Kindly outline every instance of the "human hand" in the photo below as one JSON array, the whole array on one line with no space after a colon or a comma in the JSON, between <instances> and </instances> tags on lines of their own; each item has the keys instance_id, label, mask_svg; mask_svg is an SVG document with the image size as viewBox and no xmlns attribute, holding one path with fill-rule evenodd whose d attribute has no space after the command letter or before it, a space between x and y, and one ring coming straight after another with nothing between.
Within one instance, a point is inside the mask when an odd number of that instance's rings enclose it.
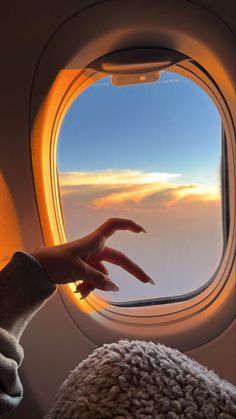
<instances>
[{"instance_id":1,"label":"human hand","mask_svg":"<svg viewBox=\"0 0 236 419\"><path fill-rule=\"evenodd\" d=\"M76 292L81 292L81 298L87 297L91 291L97 288L108 291L118 291L119 287L110 280L107 269L103 263L105 261L112 263L121 267L125 270L133 275L142 282L146 283L148 282L154 284L153 280L134 262L121 252L106 246L106 240L118 230L128 230L136 233L145 232L144 228L131 220L116 218L111 218L90 234L80 239L56 246L39 248L30 254L39 261L46 271L53 282L59 284L81 281L76 288Z\"/></svg>"}]
</instances>

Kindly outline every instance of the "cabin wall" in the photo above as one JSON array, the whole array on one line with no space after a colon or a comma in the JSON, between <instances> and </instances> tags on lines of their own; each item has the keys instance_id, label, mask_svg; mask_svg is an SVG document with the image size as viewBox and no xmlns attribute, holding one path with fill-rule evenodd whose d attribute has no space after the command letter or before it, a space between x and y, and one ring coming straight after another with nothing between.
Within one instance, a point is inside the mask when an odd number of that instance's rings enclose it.
<instances>
[{"instance_id":1,"label":"cabin wall","mask_svg":"<svg viewBox=\"0 0 236 419\"><path fill-rule=\"evenodd\" d=\"M53 33L70 17L84 7L88 7L97 1L59 0L48 0L44 2L37 0L23 0L19 2L5 2L1 4L1 21L0 30L1 36L0 99L0 267L4 266L10 259L13 252L19 249L27 251L44 244L37 206L32 171L30 133L30 104L33 81L39 58ZM26 418L33 410L35 419L40 418L48 409L59 385L75 365L75 358L79 363L97 346L78 329L62 304L60 297L57 293L34 318L25 332L21 342L25 350L25 360L21 369L21 374L25 392L25 399L17 411L5 417ZM189 355L221 376L236 384L235 344L236 340L236 322L233 322L221 336L201 347L191 351ZM214 5L214 12L228 19L228 25L232 30L234 19L229 11L234 1L202 1L195 1L200 4ZM225 13L223 7L229 5ZM67 331L65 340L64 331Z\"/></svg>"}]
</instances>

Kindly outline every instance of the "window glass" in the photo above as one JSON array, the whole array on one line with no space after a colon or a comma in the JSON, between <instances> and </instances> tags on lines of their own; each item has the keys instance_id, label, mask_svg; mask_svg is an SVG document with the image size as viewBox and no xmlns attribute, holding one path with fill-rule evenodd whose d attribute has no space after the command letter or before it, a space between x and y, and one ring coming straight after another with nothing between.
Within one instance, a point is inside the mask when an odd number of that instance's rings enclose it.
<instances>
[{"instance_id":1,"label":"window glass","mask_svg":"<svg viewBox=\"0 0 236 419\"><path fill-rule=\"evenodd\" d=\"M79 95L67 111L59 132L57 158L62 208L67 238L71 240L87 234L110 217L131 218L147 230L147 234L136 234L129 232L119 232L108 241L108 245L122 251L139 264L155 281L155 286L141 283L120 268L107 264L112 280L121 287L118 293L95 291L101 297L112 302L150 300L163 297L174 297L194 292L209 282L218 268L223 253L223 236L221 191L222 127L219 113L209 96L191 80L171 72L162 72L159 82L119 87L113 87L111 77L102 78Z\"/></svg>"}]
</instances>

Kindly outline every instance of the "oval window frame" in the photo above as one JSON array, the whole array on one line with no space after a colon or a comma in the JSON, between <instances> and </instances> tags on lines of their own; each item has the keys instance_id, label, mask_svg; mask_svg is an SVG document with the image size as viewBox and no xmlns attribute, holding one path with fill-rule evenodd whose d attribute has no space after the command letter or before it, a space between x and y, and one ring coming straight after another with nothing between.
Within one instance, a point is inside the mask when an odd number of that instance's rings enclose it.
<instances>
[{"instance_id":1,"label":"oval window frame","mask_svg":"<svg viewBox=\"0 0 236 419\"><path fill-rule=\"evenodd\" d=\"M188 350L207 342L218 335L231 323L235 316L235 281L233 276L235 225L231 221L228 242L221 266L213 284L215 288L202 299L202 294L188 302L184 302L158 307L159 312L155 315L153 311L154 307L145 307L145 314L141 307L135 312L134 308L122 309L101 304L101 300L95 300L89 302L90 298L80 303L79 308L67 286L61 287L60 292L65 307L72 319L83 333L91 340L98 344L126 336L130 338L141 338L157 340L184 350ZM70 85L72 73L76 76L79 70L68 70L67 80L62 89L56 89L56 83L62 73L59 72L46 100L35 120L36 108L42 97L41 87L32 102L32 120L34 125L32 143L32 151L34 178L40 216L46 244L58 244L64 241L61 227L63 223L57 187L56 174L53 165L55 158L55 147L54 134L58 128L55 118L58 117L58 103L63 103L62 99ZM216 79L221 82L222 93L213 78L207 73L203 75L201 66L189 70L192 78L198 77L198 83L210 87L222 109L221 114L227 139L229 166L229 182L231 191L230 204L230 218L234 221L235 213L235 166L234 155L235 145L234 141L235 137L233 121L231 111L233 107L229 60L230 53L225 55L227 59L226 66L210 43L205 50L209 55L207 66L216 75L213 66L216 61L220 69ZM165 47L174 47L171 38L175 35L181 50L189 55L187 50L196 43L195 58L204 55L204 34L196 41L194 34L190 42L190 33L186 38L186 30L184 20L188 14L194 13L195 7L183 1L178 5L179 19L172 22L169 15L166 23L163 14L157 34L165 28L165 33L159 42ZM53 46L58 46L55 50L60 51L60 41L67 31L61 30L43 56L43 62L35 80L36 85L42 74L45 76L46 63ZM141 21L149 19L150 23L147 27L152 27L151 22L155 17L155 24L157 29L159 16L155 11L155 2L151 2L152 6L136 19ZM225 31L220 22L214 22L215 17L209 16L208 12L201 10L197 17L202 26L208 28L209 22ZM113 13L118 10L117 16L124 13L121 3L110 1L109 7L113 7ZM103 16L103 4L92 7L97 19ZM69 38L79 27L83 13L79 13L74 20L77 24L69 34ZM123 15L132 22L134 28L133 13ZM77 58L73 57L68 68L74 68ZM104 48L108 48L106 42L100 36L99 41ZM94 59L98 58L99 49L89 53L94 55ZM86 53L82 49L80 59L86 61L85 57ZM60 68L58 61L54 68ZM213 31L215 36L217 41L217 31ZM105 34L109 38L109 31ZM226 93L227 100L223 98ZM92 62L91 57L87 62ZM228 72L223 72L224 67ZM80 76L85 73L80 72ZM170 15L172 10L170 6ZM168 40L168 31L170 35Z\"/></svg>"},{"instance_id":2,"label":"oval window frame","mask_svg":"<svg viewBox=\"0 0 236 419\"><path fill-rule=\"evenodd\" d=\"M75 322L81 329L81 314L86 317L86 325L82 332L93 336L93 340L100 344L104 341L99 339L100 333L94 335L94 327L97 322L106 329L107 337L115 334L118 339L124 335L119 328L126 329L126 334L131 338L155 339L157 327L160 339L160 328L165 329L165 333L161 332L162 340L170 344L166 331L171 329L171 336L173 336L173 328L178 328L179 324L187 320L191 322L193 318L201 313L219 297L222 290L225 286L225 278L230 248L229 244L232 240L232 223L230 224L228 241L220 267L211 284L198 295L194 295L191 299L167 304L134 308L118 307L107 303L92 294L84 301L79 301L66 286L60 287L60 293L65 306ZM63 224L63 217L60 205L58 179L56 173L56 146L59 129L66 111L77 96L90 85L105 76L93 71L85 69L81 71L67 70L61 71L57 77L40 118L53 121L50 128L50 178L52 197L51 204L47 202L47 207L52 207L50 224L54 221L54 231L51 244L55 244L55 231L58 235L57 242L61 243L66 241ZM188 77L199 84L213 99L222 117L228 143L231 130L227 123L227 107L220 93L212 82L206 85L207 77L203 71L192 62L187 61L171 68L175 72ZM229 169L232 162L230 158L230 151L228 151ZM67 86L63 94L60 86L65 86L65 81ZM88 316L92 322L88 328ZM229 184L234 181L229 175ZM49 134L46 129L44 136ZM52 107L55 111L52 117ZM55 109L55 102L58 103Z\"/></svg>"}]
</instances>

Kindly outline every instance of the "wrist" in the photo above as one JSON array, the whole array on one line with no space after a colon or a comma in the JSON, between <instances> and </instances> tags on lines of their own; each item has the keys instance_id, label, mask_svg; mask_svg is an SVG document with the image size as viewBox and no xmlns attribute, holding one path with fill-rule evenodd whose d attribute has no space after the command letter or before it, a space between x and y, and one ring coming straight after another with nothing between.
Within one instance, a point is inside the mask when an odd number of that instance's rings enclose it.
<instances>
[{"instance_id":1,"label":"wrist","mask_svg":"<svg viewBox=\"0 0 236 419\"><path fill-rule=\"evenodd\" d=\"M41 248L37 248L29 253L29 255L35 259L41 266L41 267L52 282L53 284L57 284L56 283L53 278L54 278L54 276L52 271L50 268L50 258L48 252L49 254L49 248L43 247L39 247Z\"/></svg>"}]
</instances>

